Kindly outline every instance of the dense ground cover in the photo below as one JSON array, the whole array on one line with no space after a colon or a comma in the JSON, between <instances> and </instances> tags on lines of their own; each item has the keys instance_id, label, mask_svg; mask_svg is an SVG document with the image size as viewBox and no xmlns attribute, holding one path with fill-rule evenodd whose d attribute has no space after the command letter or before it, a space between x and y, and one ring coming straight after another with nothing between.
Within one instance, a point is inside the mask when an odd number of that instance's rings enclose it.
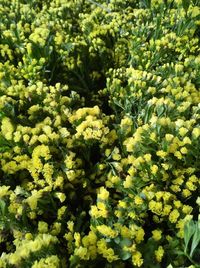
<instances>
[{"instance_id":1,"label":"dense ground cover","mask_svg":"<svg viewBox=\"0 0 200 268\"><path fill-rule=\"evenodd\" d=\"M200 267L200 220L198 221L200 202L199 191L200 187L200 50L199 46L200 22L200 0L170 0L99 0L95 2L91 0L0 0L0 257L0 267L37 268L76 267L105 268L142 267L147 268Z\"/></svg>"}]
</instances>

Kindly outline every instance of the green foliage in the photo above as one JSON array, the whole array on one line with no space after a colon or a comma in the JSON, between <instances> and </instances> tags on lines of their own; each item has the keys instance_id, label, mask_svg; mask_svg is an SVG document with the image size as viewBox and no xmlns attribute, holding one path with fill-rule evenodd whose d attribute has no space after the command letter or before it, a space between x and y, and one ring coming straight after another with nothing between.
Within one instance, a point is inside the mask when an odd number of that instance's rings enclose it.
<instances>
[{"instance_id":1,"label":"green foliage","mask_svg":"<svg viewBox=\"0 0 200 268\"><path fill-rule=\"evenodd\" d=\"M184 252L187 257L198 267L200 266L199 258L198 257L200 253L200 225L199 221L190 221L185 225L184 236L184 243L185 241L184 248Z\"/></svg>"},{"instance_id":2,"label":"green foliage","mask_svg":"<svg viewBox=\"0 0 200 268\"><path fill-rule=\"evenodd\" d=\"M91 267L119 268L132 267L159 268L199 267L200 243L199 211L200 137L200 69L199 44L200 2L196 0L142 0L138 1L108 0L54 0L50 1L34 0L0 0L0 209L0 267L41 268L50 267Z\"/></svg>"}]
</instances>

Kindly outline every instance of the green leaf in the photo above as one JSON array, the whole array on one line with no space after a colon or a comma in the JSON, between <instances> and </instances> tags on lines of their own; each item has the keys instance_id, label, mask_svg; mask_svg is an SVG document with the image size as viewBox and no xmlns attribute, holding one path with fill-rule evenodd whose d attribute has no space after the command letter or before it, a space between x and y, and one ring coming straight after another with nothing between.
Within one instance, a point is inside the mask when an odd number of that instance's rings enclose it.
<instances>
[{"instance_id":1,"label":"green leaf","mask_svg":"<svg viewBox=\"0 0 200 268\"><path fill-rule=\"evenodd\" d=\"M9 103L6 103L4 106L4 112L3 110L4 114L5 114L10 117L15 117L15 109L13 105Z\"/></svg>"},{"instance_id":2,"label":"green leaf","mask_svg":"<svg viewBox=\"0 0 200 268\"><path fill-rule=\"evenodd\" d=\"M5 139L1 134L0 136L0 152L4 152L9 150L11 145L11 143Z\"/></svg>"},{"instance_id":3,"label":"green leaf","mask_svg":"<svg viewBox=\"0 0 200 268\"><path fill-rule=\"evenodd\" d=\"M195 232L193 236L191 247L190 256L191 257L193 256L194 252L200 241L200 231L198 227L198 225L196 222L196 228Z\"/></svg>"},{"instance_id":4,"label":"green leaf","mask_svg":"<svg viewBox=\"0 0 200 268\"><path fill-rule=\"evenodd\" d=\"M184 227L184 236L185 248L185 252L187 252L188 245L193 234L194 234L195 230L195 225L193 221L189 221L189 223L188 221Z\"/></svg>"},{"instance_id":5,"label":"green leaf","mask_svg":"<svg viewBox=\"0 0 200 268\"><path fill-rule=\"evenodd\" d=\"M131 240L127 238L123 238L120 242L120 245L123 249L124 246L126 246L128 247L132 245L132 241Z\"/></svg>"},{"instance_id":6,"label":"green leaf","mask_svg":"<svg viewBox=\"0 0 200 268\"><path fill-rule=\"evenodd\" d=\"M187 12L188 9L190 5L190 0L182 0L182 4L185 11Z\"/></svg>"},{"instance_id":7,"label":"green leaf","mask_svg":"<svg viewBox=\"0 0 200 268\"><path fill-rule=\"evenodd\" d=\"M4 116L5 118L5 113L2 111L0 111L0 118L1 120Z\"/></svg>"},{"instance_id":8,"label":"green leaf","mask_svg":"<svg viewBox=\"0 0 200 268\"><path fill-rule=\"evenodd\" d=\"M123 251L123 249L120 253L120 258L125 261L126 260L127 260L131 257L131 253L126 251Z\"/></svg>"},{"instance_id":9,"label":"green leaf","mask_svg":"<svg viewBox=\"0 0 200 268\"><path fill-rule=\"evenodd\" d=\"M77 267L78 262L79 264L80 258L78 256L74 255L75 256L71 256L70 259L70 268L74 268Z\"/></svg>"},{"instance_id":10,"label":"green leaf","mask_svg":"<svg viewBox=\"0 0 200 268\"><path fill-rule=\"evenodd\" d=\"M5 152L9 150L11 148L7 146L3 146L5 147L0 147L0 152Z\"/></svg>"},{"instance_id":11,"label":"green leaf","mask_svg":"<svg viewBox=\"0 0 200 268\"><path fill-rule=\"evenodd\" d=\"M179 250L175 250L174 253L180 256L185 255L185 253L183 251Z\"/></svg>"},{"instance_id":12,"label":"green leaf","mask_svg":"<svg viewBox=\"0 0 200 268\"><path fill-rule=\"evenodd\" d=\"M0 199L0 205L1 213L4 217L5 216L6 208L6 204L4 200Z\"/></svg>"},{"instance_id":13,"label":"green leaf","mask_svg":"<svg viewBox=\"0 0 200 268\"><path fill-rule=\"evenodd\" d=\"M120 238L118 237L114 239L115 243L118 244L120 243Z\"/></svg>"},{"instance_id":14,"label":"green leaf","mask_svg":"<svg viewBox=\"0 0 200 268\"><path fill-rule=\"evenodd\" d=\"M150 119L153 112L153 106L151 105L149 106L148 106L145 112L145 116L144 121L146 123L148 123Z\"/></svg>"},{"instance_id":15,"label":"green leaf","mask_svg":"<svg viewBox=\"0 0 200 268\"><path fill-rule=\"evenodd\" d=\"M0 146L9 146L9 144L10 146L9 141L6 140L4 136L0 135Z\"/></svg>"},{"instance_id":16,"label":"green leaf","mask_svg":"<svg viewBox=\"0 0 200 268\"><path fill-rule=\"evenodd\" d=\"M165 111L165 108L162 104L162 106L158 106L157 109L157 114L159 118Z\"/></svg>"}]
</instances>

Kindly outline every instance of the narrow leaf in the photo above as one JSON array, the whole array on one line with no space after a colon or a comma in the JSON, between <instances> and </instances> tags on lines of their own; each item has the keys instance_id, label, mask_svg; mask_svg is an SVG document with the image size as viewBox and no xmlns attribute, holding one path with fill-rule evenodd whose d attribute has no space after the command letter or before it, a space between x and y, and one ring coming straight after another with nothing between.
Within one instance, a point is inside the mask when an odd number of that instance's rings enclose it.
<instances>
[{"instance_id":1,"label":"narrow leaf","mask_svg":"<svg viewBox=\"0 0 200 268\"><path fill-rule=\"evenodd\" d=\"M191 222L187 222L184 228L184 236L185 248L185 252L187 251L188 245L191 238L195 231L195 225L193 221L189 221Z\"/></svg>"},{"instance_id":2,"label":"narrow leaf","mask_svg":"<svg viewBox=\"0 0 200 268\"><path fill-rule=\"evenodd\" d=\"M199 245L200 241L200 231L197 224L196 225L196 230L193 236L192 242L191 246L190 257L192 257L197 246Z\"/></svg>"},{"instance_id":3,"label":"narrow leaf","mask_svg":"<svg viewBox=\"0 0 200 268\"><path fill-rule=\"evenodd\" d=\"M182 0L182 4L185 11L187 12L188 9L190 5L190 0Z\"/></svg>"},{"instance_id":4,"label":"narrow leaf","mask_svg":"<svg viewBox=\"0 0 200 268\"><path fill-rule=\"evenodd\" d=\"M0 200L0 204L1 214L4 216L5 215L6 205L5 201L1 199Z\"/></svg>"}]
</instances>

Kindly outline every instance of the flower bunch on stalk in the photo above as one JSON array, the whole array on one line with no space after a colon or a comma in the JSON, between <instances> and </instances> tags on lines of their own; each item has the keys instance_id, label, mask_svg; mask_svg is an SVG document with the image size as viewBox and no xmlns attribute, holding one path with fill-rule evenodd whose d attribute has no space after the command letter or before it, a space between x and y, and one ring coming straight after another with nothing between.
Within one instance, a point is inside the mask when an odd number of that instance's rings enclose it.
<instances>
[{"instance_id":1,"label":"flower bunch on stalk","mask_svg":"<svg viewBox=\"0 0 200 268\"><path fill-rule=\"evenodd\" d=\"M79 0L74 1L56 0L51 1L31 0L0 0L0 227L0 268L87 267L123 268L128 267L160 268L165 267L200 267L200 229L199 225L200 155L200 51L199 44L200 2L196 0L148 0L132 1L112 0L107 1Z\"/></svg>"}]
</instances>

